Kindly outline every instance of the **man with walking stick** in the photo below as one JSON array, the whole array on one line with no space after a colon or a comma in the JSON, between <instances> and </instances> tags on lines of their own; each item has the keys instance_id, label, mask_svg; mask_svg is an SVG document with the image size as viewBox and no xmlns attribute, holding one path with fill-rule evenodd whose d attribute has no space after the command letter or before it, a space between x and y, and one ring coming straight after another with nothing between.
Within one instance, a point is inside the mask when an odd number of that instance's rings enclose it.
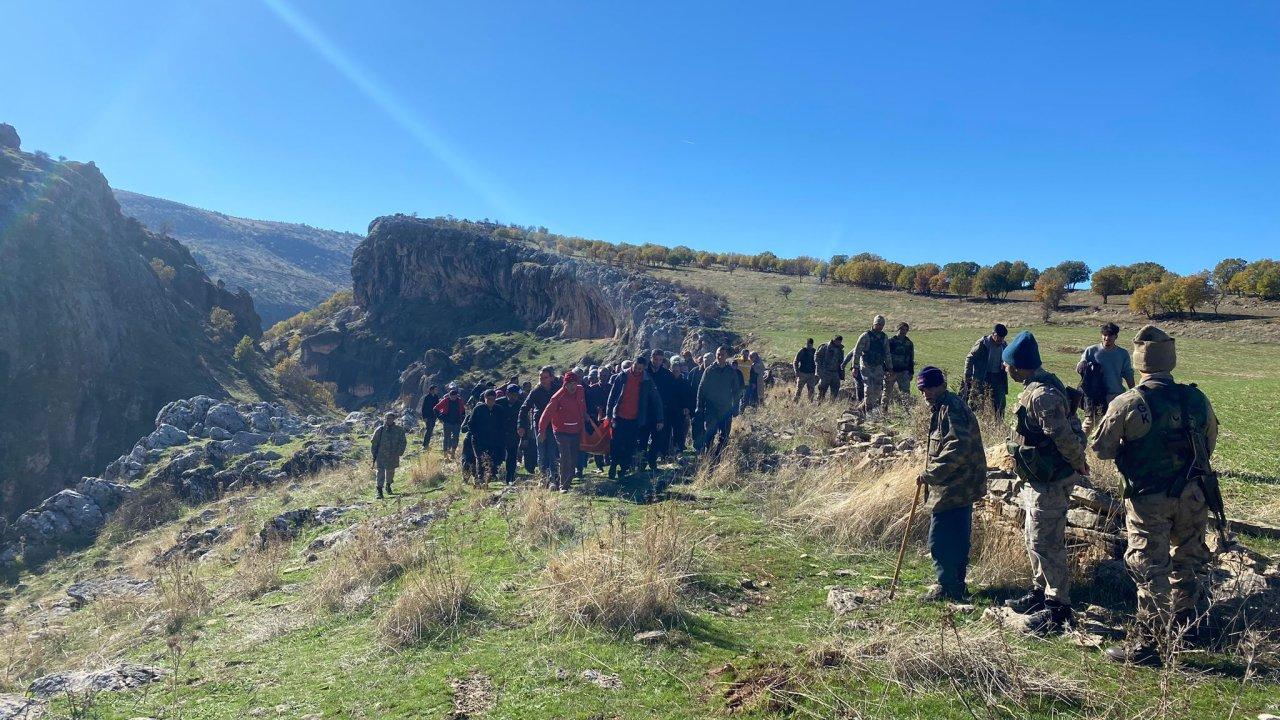
<instances>
[{"instance_id":1,"label":"man with walking stick","mask_svg":"<svg viewBox=\"0 0 1280 720\"><path fill-rule=\"evenodd\" d=\"M945 377L939 368L927 366L916 376L916 384L929 404L931 413L925 466L916 481L925 491L925 508L932 512L928 541L938 580L921 598L927 601L962 601L967 597L966 578L969 556L973 505L984 494L986 483L986 460L980 428L975 415L961 398L947 389Z\"/></svg>"}]
</instances>

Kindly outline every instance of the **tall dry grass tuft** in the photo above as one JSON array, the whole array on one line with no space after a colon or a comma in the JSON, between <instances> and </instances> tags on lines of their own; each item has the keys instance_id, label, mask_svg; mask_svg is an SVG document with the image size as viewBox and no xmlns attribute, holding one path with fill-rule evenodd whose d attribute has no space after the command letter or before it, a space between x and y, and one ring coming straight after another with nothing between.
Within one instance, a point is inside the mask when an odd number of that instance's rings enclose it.
<instances>
[{"instance_id":1,"label":"tall dry grass tuft","mask_svg":"<svg viewBox=\"0 0 1280 720\"><path fill-rule=\"evenodd\" d=\"M205 579L201 577L195 564L180 555L158 567L155 578L160 600L160 606L164 616L164 629L167 634L173 634L196 623L211 611L212 594Z\"/></svg>"},{"instance_id":2,"label":"tall dry grass tuft","mask_svg":"<svg viewBox=\"0 0 1280 720\"><path fill-rule=\"evenodd\" d=\"M351 541L343 545L330 562L327 569L314 586L314 597L319 609L332 613L344 612L361 606L371 598L380 585L400 575L420 562L422 551L403 538L385 538L376 530L360 526Z\"/></svg>"},{"instance_id":3,"label":"tall dry grass tuft","mask_svg":"<svg viewBox=\"0 0 1280 720\"><path fill-rule=\"evenodd\" d=\"M888 549L895 547L901 540L916 487L915 478L920 468L914 461L903 461L881 471L860 471L849 465L833 462L804 474L792 488L783 518L809 527L812 531L842 547L851 548L874 547ZM927 535L928 521L919 511L911 529L911 542L923 542Z\"/></svg>"},{"instance_id":4,"label":"tall dry grass tuft","mask_svg":"<svg viewBox=\"0 0 1280 720\"><path fill-rule=\"evenodd\" d=\"M431 452L421 452L408 466L407 471L408 485L416 489L425 490L437 488L445 484L447 478L442 459L439 455Z\"/></svg>"},{"instance_id":5,"label":"tall dry grass tuft","mask_svg":"<svg viewBox=\"0 0 1280 720\"><path fill-rule=\"evenodd\" d=\"M32 632L16 626L0 629L0 690L18 693L24 692L31 679L56 670L63 658L70 643L69 631L63 626L51 626Z\"/></svg>"},{"instance_id":6,"label":"tall dry grass tuft","mask_svg":"<svg viewBox=\"0 0 1280 720\"><path fill-rule=\"evenodd\" d=\"M288 544L281 542L270 542L264 545L260 544L247 545L237 565L229 588L231 596L242 599L253 600L281 587L281 571L290 549Z\"/></svg>"},{"instance_id":7,"label":"tall dry grass tuft","mask_svg":"<svg viewBox=\"0 0 1280 720\"><path fill-rule=\"evenodd\" d=\"M475 595L473 578L459 563L457 557L433 543L426 550L421 569L405 578L399 596L383 617L379 626L379 638L390 648L403 648L437 641L456 629L465 619L478 613L479 604Z\"/></svg>"},{"instance_id":8,"label":"tall dry grass tuft","mask_svg":"<svg viewBox=\"0 0 1280 720\"><path fill-rule=\"evenodd\" d=\"M518 535L529 544L545 547L552 546L573 535L575 527L570 517L569 504L564 495L554 492L539 484L534 484L520 490L513 511L512 523Z\"/></svg>"},{"instance_id":9,"label":"tall dry grass tuft","mask_svg":"<svg viewBox=\"0 0 1280 720\"><path fill-rule=\"evenodd\" d=\"M683 614L683 601L698 573L699 560L712 538L689 524L669 502L645 508L638 528L631 528L623 515L613 514L597 534L583 541L580 545L550 559L545 572L547 583L543 589L548 595L543 605L556 616L574 624L592 624L612 629L650 628L678 621Z\"/></svg>"},{"instance_id":10,"label":"tall dry grass tuft","mask_svg":"<svg viewBox=\"0 0 1280 720\"><path fill-rule=\"evenodd\" d=\"M1023 716L1048 704L1080 708L1094 703L1099 699L1084 681L1042 669L1030 657L1031 651L1011 642L998 630L966 632L944 626L929 630L893 628L842 649L843 661L859 675L878 677L909 692L952 690L968 707L969 697L977 697L988 714ZM975 708L967 707L972 715Z\"/></svg>"}]
</instances>

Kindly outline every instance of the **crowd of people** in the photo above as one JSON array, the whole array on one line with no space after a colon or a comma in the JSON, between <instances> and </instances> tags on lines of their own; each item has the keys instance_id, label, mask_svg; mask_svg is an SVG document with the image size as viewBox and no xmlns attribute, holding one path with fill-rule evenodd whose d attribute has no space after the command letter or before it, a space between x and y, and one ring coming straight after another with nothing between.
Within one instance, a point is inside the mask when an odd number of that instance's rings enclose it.
<instances>
[{"instance_id":1,"label":"crowd of people","mask_svg":"<svg viewBox=\"0 0 1280 720\"><path fill-rule=\"evenodd\" d=\"M886 319L878 314L846 355L841 335L815 348L811 338L794 358L795 402L835 400L850 368L856 384L845 393L867 417L896 401L909 402L912 381L929 406L930 417L924 468L916 478L930 521L928 544L938 580L923 599L965 601L974 504L987 493L987 458L978 413L1003 419L1009 378L1023 386L1005 444L1012 459L1025 516L1024 535L1033 576L1026 594L1005 603L1036 634L1059 633L1073 624L1066 533L1070 492L1091 477L1086 447L1100 459L1114 459L1124 481L1128 549L1124 558L1138 586L1138 633L1105 654L1116 661L1160 664L1159 635L1175 627L1185 634L1198 626L1203 595L1198 578L1209 555L1204 538L1211 511L1223 526L1222 502L1210 464L1219 426L1207 397L1197 387L1174 382L1174 340L1154 325L1143 327L1134 338L1135 357L1117 344L1120 329L1112 322L1101 326L1101 342L1084 350L1076 367L1081 384L1071 387L1044 368L1035 335L1025 330L1012 339L1002 323L978 339L966 357L959 392L950 391L944 371L930 365L917 372L908 323L899 323L895 336L885 334ZM712 355L668 354L659 349L615 365L572 368L558 376L554 367L542 367L537 383L478 383L464 400L460 387L431 385L422 397L423 445L430 448L437 422L443 426L442 450L447 457L461 456L465 474L480 482L515 481L520 464L551 488L565 493L593 459L597 470L615 479L658 466L692 447L700 455L718 460L730 434L734 418L762 402L771 374L758 354L721 347ZM390 413L372 437L379 498L389 491L406 438Z\"/></svg>"}]
</instances>

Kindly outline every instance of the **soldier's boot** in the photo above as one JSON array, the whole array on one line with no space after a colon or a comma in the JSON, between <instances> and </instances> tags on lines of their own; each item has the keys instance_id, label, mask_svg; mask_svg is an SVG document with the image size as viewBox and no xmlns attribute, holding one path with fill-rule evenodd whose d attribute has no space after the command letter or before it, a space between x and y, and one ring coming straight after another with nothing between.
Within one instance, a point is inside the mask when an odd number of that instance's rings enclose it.
<instances>
[{"instance_id":1,"label":"soldier's boot","mask_svg":"<svg viewBox=\"0 0 1280 720\"><path fill-rule=\"evenodd\" d=\"M1163 661L1156 644L1149 640L1137 640L1108 648L1103 653L1104 657L1110 661L1122 664L1139 665L1150 667L1163 667Z\"/></svg>"},{"instance_id":2,"label":"soldier's boot","mask_svg":"<svg viewBox=\"0 0 1280 720\"><path fill-rule=\"evenodd\" d=\"M1062 633L1073 622L1074 616L1071 606L1063 604L1053 599L1046 599L1043 608L1026 616L1026 630L1033 634L1043 636Z\"/></svg>"},{"instance_id":3,"label":"soldier's boot","mask_svg":"<svg viewBox=\"0 0 1280 720\"><path fill-rule=\"evenodd\" d=\"M1009 599L1004 601L1003 605L1016 613L1025 615L1040 611L1045 608L1045 596L1042 588L1035 587L1019 598Z\"/></svg>"}]
</instances>

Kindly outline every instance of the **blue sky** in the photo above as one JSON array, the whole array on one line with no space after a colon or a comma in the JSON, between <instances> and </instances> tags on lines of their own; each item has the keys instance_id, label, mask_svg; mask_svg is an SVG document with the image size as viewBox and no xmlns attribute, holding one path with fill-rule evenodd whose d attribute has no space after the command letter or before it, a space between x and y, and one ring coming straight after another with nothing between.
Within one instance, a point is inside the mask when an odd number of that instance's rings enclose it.
<instances>
[{"instance_id":1,"label":"blue sky","mask_svg":"<svg viewBox=\"0 0 1280 720\"><path fill-rule=\"evenodd\" d=\"M1040 266L1077 256L1095 266L1150 258L1187 273L1227 256L1275 256L1280 245L1280 4L1270 2L1174 3L962 2L822 3L306 2L294 0L147 2L19 1L5 4L5 42L0 45L0 120L16 125L27 148L98 162L113 185L224 212L361 232L378 215L395 212L501 219L600 239L785 255L872 251L903 262L1021 258Z\"/></svg>"}]
</instances>

